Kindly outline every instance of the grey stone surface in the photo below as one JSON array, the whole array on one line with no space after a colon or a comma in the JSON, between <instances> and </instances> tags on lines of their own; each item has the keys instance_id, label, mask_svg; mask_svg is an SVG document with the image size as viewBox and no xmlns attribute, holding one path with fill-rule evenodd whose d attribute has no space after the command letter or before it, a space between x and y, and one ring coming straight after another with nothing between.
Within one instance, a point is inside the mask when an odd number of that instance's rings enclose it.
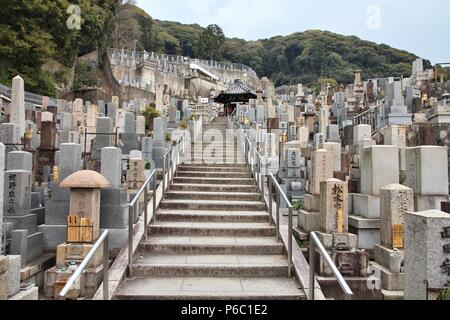
<instances>
[{"instance_id":1,"label":"grey stone surface","mask_svg":"<svg viewBox=\"0 0 450 320\"><path fill-rule=\"evenodd\" d=\"M38 227L38 231L43 233L43 243L44 249L49 250L54 250L59 245L66 242L67 238L67 229L66 225L42 225Z\"/></svg>"},{"instance_id":2,"label":"grey stone surface","mask_svg":"<svg viewBox=\"0 0 450 320\"><path fill-rule=\"evenodd\" d=\"M372 146L362 150L360 158L361 178L361 193L369 195L380 196L380 188L384 187L391 184L399 184L399 177L400 173L399 166L399 155L398 148L391 146Z\"/></svg>"},{"instance_id":3,"label":"grey stone surface","mask_svg":"<svg viewBox=\"0 0 450 320\"><path fill-rule=\"evenodd\" d=\"M69 176L75 172L81 170L82 166L81 156L82 154L81 144L61 144L60 149L60 177L61 181L62 181Z\"/></svg>"},{"instance_id":4,"label":"grey stone surface","mask_svg":"<svg viewBox=\"0 0 450 320\"><path fill-rule=\"evenodd\" d=\"M12 151L14 152L9 152L7 156L7 166L6 170L19 170L32 171L33 163L32 154L28 152L18 151Z\"/></svg>"},{"instance_id":5,"label":"grey stone surface","mask_svg":"<svg viewBox=\"0 0 450 320\"><path fill-rule=\"evenodd\" d=\"M37 222L37 218L36 214L27 214L29 215L17 216L4 216L4 221L12 223L15 229L27 230L29 235L36 232Z\"/></svg>"},{"instance_id":6,"label":"grey stone surface","mask_svg":"<svg viewBox=\"0 0 450 320\"><path fill-rule=\"evenodd\" d=\"M28 234L27 230L13 230L11 234L11 242L10 253L13 255L17 255L21 256L21 265L22 267L26 265L27 261L27 248L28 250L27 244L27 240Z\"/></svg>"},{"instance_id":7,"label":"grey stone surface","mask_svg":"<svg viewBox=\"0 0 450 320\"><path fill-rule=\"evenodd\" d=\"M19 255L10 255L8 256L9 262L9 295L10 297L15 295L16 294L20 291L20 282L21 260L21 256Z\"/></svg>"},{"instance_id":8,"label":"grey stone surface","mask_svg":"<svg viewBox=\"0 0 450 320\"><path fill-rule=\"evenodd\" d=\"M405 300L425 300L427 295L426 286L423 280L428 280L429 290L441 290L448 287L448 280L450 260L450 254L445 252L450 244L450 215L440 211L432 210L415 213L407 213L405 216Z\"/></svg>"},{"instance_id":9,"label":"grey stone surface","mask_svg":"<svg viewBox=\"0 0 450 320\"><path fill-rule=\"evenodd\" d=\"M380 219L380 197L376 196L361 194L352 194L352 206L354 215L369 219Z\"/></svg>"},{"instance_id":10,"label":"grey stone surface","mask_svg":"<svg viewBox=\"0 0 450 320\"><path fill-rule=\"evenodd\" d=\"M448 196L449 192L448 173L448 152L447 148L434 146L421 146L423 147L409 148L406 149L406 180L405 185L414 190L415 195L431 196L444 195Z\"/></svg>"},{"instance_id":11,"label":"grey stone surface","mask_svg":"<svg viewBox=\"0 0 450 320\"><path fill-rule=\"evenodd\" d=\"M393 237L393 227L400 225L404 226L404 215L408 212L414 212L414 207L413 190L401 185L390 185L380 189L380 206L381 228L381 244L388 248L394 248ZM398 248L403 250L403 247Z\"/></svg>"},{"instance_id":12,"label":"grey stone surface","mask_svg":"<svg viewBox=\"0 0 450 320\"><path fill-rule=\"evenodd\" d=\"M118 189L122 187L122 152L120 149L112 147L102 148L101 155L101 173L110 183L112 189Z\"/></svg>"},{"instance_id":13,"label":"grey stone surface","mask_svg":"<svg viewBox=\"0 0 450 320\"><path fill-rule=\"evenodd\" d=\"M46 206L45 209L45 224L48 225L66 225L67 223L67 217L69 213L70 206L68 201L49 201Z\"/></svg>"},{"instance_id":14,"label":"grey stone surface","mask_svg":"<svg viewBox=\"0 0 450 320\"><path fill-rule=\"evenodd\" d=\"M100 159L101 153L102 148L114 146L113 141L114 136L110 134L114 132L114 119L107 117L98 117L97 120L97 133L102 133L96 135L94 143L93 154L93 159Z\"/></svg>"},{"instance_id":15,"label":"grey stone surface","mask_svg":"<svg viewBox=\"0 0 450 320\"><path fill-rule=\"evenodd\" d=\"M5 216L21 216L30 214L31 204L31 172L22 170L13 170L11 171L6 171L4 178L4 190L8 190L8 192L4 193L4 198L3 211Z\"/></svg>"}]
</instances>

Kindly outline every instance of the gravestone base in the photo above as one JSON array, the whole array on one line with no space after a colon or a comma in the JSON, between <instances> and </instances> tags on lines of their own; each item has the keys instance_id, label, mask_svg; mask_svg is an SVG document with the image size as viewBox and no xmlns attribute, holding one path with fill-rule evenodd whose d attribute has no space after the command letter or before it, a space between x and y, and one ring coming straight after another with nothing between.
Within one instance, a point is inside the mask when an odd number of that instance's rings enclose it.
<instances>
[{"instance_id":1,"label":"gravestone base","mask_svg":"<svg viewBox=\"0 0 450 320\"><path fill-rule=\"evenodd\" d=\"M320 222L320 213L318 212L310 212L305 210L301 210L299 211L298 220L298 225L301 231L302 231L309 234L310 232L319 230Z\"/></svg>"},{"instance_id":2,"label":"gravestone base","mask_svg":"<svg viewBox=\"0 0 450 320\"><path fill-rule=\"evenodd\" d=\"M403 301L404 299L404 291L395 291L381 290L382 298L383 300L388 301Z\"/></svg>"},{"instance_id":3,"label":"gravestone base","mask_svg":"<svg viewBox=\"0 0 450 320\"><path fill-rule=\"evenodd\" d=\"M317 212L321 211L320 210L320 195L314 195L308 194L304 196L304 206L306 211Z\"/></svg>"},{"instance_id":4,"label":"gravestone base","mask_svg":"<svg viewBox=\"0 0 450 320\"><path fill-rule=\"evenodd\" d=\"M331 234L320 232L316 232L319 239L327 250L340 250L338 249L347 250L352 249L357 247L357 236L353 234L349 233L335 234Z\"/></svg>"},{"instance_id":5,"label":"gravestone base","mask_svg":"<svg viewBox=\"0 0 450 320\"><path fill-rule=\"evenodd\" d=\"M404 252L400 250L395 250L384 247L385 246L376 245L374 248L374 257L376 262L393 273L400 273L402 269L402 266L404 262Z\"/></svg>"},{"instance_id":6,"label":"gravestone base","mask_svg":"<svg viewBox=\"0 0 450 320\"><path fill-rule=\"evenodd\" d=\"M414 198L414 204L415 212L418 212L430 210L441 210L441 203L443 202L447 202L449 199L449 197L444 195L442 196L427 196L415 195Z\"/></svg>"},{"instance_id":7,"label":"gravestone base","mask_svg":"<svg viewBox=\"0 0 450 320\"><path fill-rule=\"evenodd\" d=\"M388 291L404 291L405 282L404 281L405 277L404 273L393 273L388 269L376 262L370 262L370 266L374 276L380 280L381 288Z\"/></svg>"},{"instance_id":8,"label":"gravestone base","mask_svg":"<svg viewBox=\"0 0 450 320\"><path fill-rule=\"evenodd\" d=\"M5 256L0 256L0 283L5 284L9 284L9 258ZM3 285L1 286L0 287L0 300L4 300L8 299L9 295L9 285Z\"/></svg>"},{"instance_id":9,"label":"gravestone base","mask_svg":"<svg viewBox=\"0 0 450 320\"><path fill-rule=\"evenodd\" d=\"M33 285L30 285L30 286L24 289L22 289L17 293L9 298L8 300L15 301L36 301L38 300L38 296L39 288Z\"/></svg>"},{"instance_id":10,"label":"gravestone base","mask_svg":"<svg viewBox=\"0 0 450 320\"><path fill-rule=\"evenodd\" d=\"M5 222L8 222L13 224L14 231L15 230L27 230L28 234L32 234L36 232L37 230L37 215L35 214L28 214L30 215L18 216L4 216L3 218Z\"/></svg>"},{"instance_id":11,"label":"gravestone base","mask_svg":"<svg viewBox=\"0 0 450 320\"><path fill-rule=\"evenodd\" d=\"M93 247L93 244L71 244L65 243L57 246L56 261L56 268L61 269L66 268L71 263L76 262L74 263L79 264L82 262ZM97 251L87 266L87 268L93 269L97 267L103 263L103 245Z\"/></svg>"},{"instance_id":12,"label":"gravestone base","mask_svg":"<svg viewBox=\"0 0 450 320\"><path fill-rule=\"evenodd\" d=\"M428 122L435 124L446 124L450 123L450 113L439 113L428 118Z\"/></svg>"},{"instance_id":13,"label":"gravestone base","mask_svg":"<svg viewBox=\"0 0 450 320\"><path fill-rule=\"evenodd\" d=\"M21 265L24 267L29 262L34 260L43 254L44 246L43 236L43 232L36 232L32 234L28 234L27 230L14 230L11 234L10 253L16 255L20 255L22 258Z\"/></svg>"},{"instance_id":14,"label":"gravestone base","mask_svg":"<svg viewBox=\"0 0 450 320\"><path fill-rule=\"evenodd\" d=\"M396 114L390 113L392 114L388 114L387 119L387 125L412 125L412 114L407 113L405 114Z\"/></svg>"},{"instance_id":15,"label":"gravestone base","mask_svg":"<svg viewBox=\"0 0 450 320\"><path fill-rule=\"evenodd\" d=\"M357 247L362 250L364 249L370 251L368 252L373 253L375 245L380 244L380 219L366 219L361 217L353 216L349 216L349 231L352 233L357 235L358 239L358 243Z\"/></svg>"},{"instance_id":16,"label":"gravestone base","mask_svg":"<svg viewBox=\"0 0 450 320\"><path fill-rule=\"evenodd\" d=\"M326 249L332 259L333 260L344 277L367 277L368 275L367 270L368 272L369 257L367 253L363 251L357 250L346 250ZM318 269L318 275L325 277L332 277L333 273L331 269L327 263L324 257L316 250L315 258L316 260L316 264L319 268Z\"/></svg>"},{"instance_id":17,"label":"gravestone base","mask_svg":"<svg viewBox=\"0 0 450 320\"><path fill-rule=\"evenodd\" d=\"M103 279L103 265L101 265L94 269L86 269L81 275L69 292L66 298L70 300L75 300L82 297L91 298L94 296ZM46 272L45 274L44 295L48 298L53 298L57 299L65 284L72 274L72 272L59 269L55 267Z\"/></svg>"},{"instance_id":18,"label":"gravestone base","mask_svg":"<svg viewBox=\"0 0 450 320\"><path fill-rule=\"evenodd\" d=\"M352 203L353 215L369 219L380 219L380 197L376 196L361 194L352 194Z\"/></svg>"}]
</instances>

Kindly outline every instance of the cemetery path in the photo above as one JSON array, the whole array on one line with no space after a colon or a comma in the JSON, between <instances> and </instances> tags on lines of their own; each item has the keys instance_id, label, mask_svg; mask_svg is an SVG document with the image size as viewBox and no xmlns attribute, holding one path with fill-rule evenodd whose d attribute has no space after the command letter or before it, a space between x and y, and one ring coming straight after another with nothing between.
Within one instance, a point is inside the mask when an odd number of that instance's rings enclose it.
<instances>
[{"instance_id":1,"label":"cemetery path","mask_svg":"<svg viewBox=\"0 0 450 320\"><path fill-rule=\"evenodd\" d=\"M133 265L134 277L125 280L116 292L113 298L119 300L217 300L256 300L275 299L298 300L306 299L305 294L299 283L293 278L288 278L288 263L286 251L283 243L276 240L276 228L269 223L269 214L252 177L250 167L240 162L242 155L235 153L236 164L209 163L183 163L177 170L176 176L158 210L156 222L149 226L148 233L149 237L141 242L138 249L138 255ZM216 123L213 128L220 128L225 133L226 124ZM235 145L227 145L223 148L230 148L237 150Z\"/></svg>"}]
</instances>

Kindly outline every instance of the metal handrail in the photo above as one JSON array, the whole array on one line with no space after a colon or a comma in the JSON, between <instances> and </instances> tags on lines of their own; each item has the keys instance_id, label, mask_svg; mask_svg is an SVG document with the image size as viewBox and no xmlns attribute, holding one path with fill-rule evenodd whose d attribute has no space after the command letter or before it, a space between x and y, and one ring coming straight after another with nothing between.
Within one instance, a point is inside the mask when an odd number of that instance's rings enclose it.
<instances>
[{"instance_id":1,"label":"metal handrail","mask_svg":"<svg viewBox=\"0 0 450 320\"><path fill-rule=\"evenodd\" d=\"M282 198L286 203L289 210L288 233L288 276L292 277L293 241L293 206L284 192L273 174L269 172L268 176L269 192L269 208L271 223L273 220L273 205L272 201L273 197L273 185L278 192L276 192L276 212L275 223L277 230L277 238L279 242L281 240L280 227L280 198ZM330 267L336 279L346 295L346 299L352 299L353 293L347 283L317 236L315 232L311 232L310 239L310 247L309 252L310 256L309 260L310 268L310 299L314 301L315 281L315 263L314 252L317 247L322 256L323 256ZM239 124L240 130L244 134L245 142L246 159L248 162L247 153L251 146L250 140L241 124ZM258 160L262 161L262 157L254 145L250 158L253 163L253 154L257 154L259 156ZM264 190L264 182L262 181L262 190ZM260 166L260 175L263 177Z\"/></svg>"},{"instance_id":2,"label":"metal handrail","mask_svg":"<svg viewBox=\"0 0 450 320\"><path fill-rule=\"evenodd\" d=\"M153 182L153 217L156 217L156 176L157 170L153 170L148 178L144 184L134 198L128 205L128 254L128 266L129 276L132 277L133 271L133 232L134 220L133 218L134 208L143 192L144 194L144 225L146 229L148 225L148 205L149 201L148 196L148 188L152 180ZM147 232L144 232L144 238L147 239Z\"/></svg>"},{"instance_id":3,"label":"metal handrail","mask_svg":"<svg viewBox=\"0 0 450 320\"><path fill-rule=\"evenodd\" d=\"M148 225L148 205L149 201L148 196L148 187L153 179L153 219L156 219L156 184L157 170L153 170L149 177L134 198L129 204L129 228L128 251L128 273L129 277L133 277L133 209L143 192L146 190L144 194L144 223L146 229ZM171 146L164 156L163 174L163 178L162 182L163 186L162 195L163 200L165 196L166 182L166 174L167 170L166 163L167 155L171 154L170 160L173 158L173 151L175 147L179 147L184 140L182 135L177 141L175 146ZM173 168L173 160L171 165L169 162L169 170L167 178L167 185L169 185L174 175L175 168ZM177 166L181 159L179 152L178 152L176 164ZM146 230L144 230L144 239L147 239L148 234ZM184 144L182 149L183 154L184 156Z\"/></svg>"},{"instance_id":4,"label":"metal handrail","mask_svg":"<svg viewBox=\"0 0 450 320\"><path fill-rule=\"evenodd\" d=\"M109 230L105 230L96 242L85 258L77 269L69 279L63 289L59 294L60 298L64 299L75 282L81 275L102 244L103 244L103 300L109 300Z\"/></svg>"},{"instance_id":5,"label":"metal handrail","mask_svg":"<svg viewBox=\"0 0 450 320\"><path fill-rule=\"evenodd\" d=\"M353 296L353 292L352 291L330 256L323 245L315 232L311 232L310 235L309 261L310 265L310 300L315 300L315 253L317 248L331 269L337 281L344 292L347 300L351 300Z\"/></svg>"},{"instance_id":6,"label":"metal handrail","mask_svg":"<svg viewBox=\"0 0 450 320\"><path fill-rule=\"evenodd\" d=\"M290 277L292 276L293 244L293 207L291 203L281 188L278 182L272 173L269 173L269 191L270 215L273 220L272 202L273 196L273 184L278 192L276 199L276 216L277 238L279 240L281 240L280 229L280 198L283 198L287 205L289 211L288 226L288 276Z\"/></svg>"}]
</instances>

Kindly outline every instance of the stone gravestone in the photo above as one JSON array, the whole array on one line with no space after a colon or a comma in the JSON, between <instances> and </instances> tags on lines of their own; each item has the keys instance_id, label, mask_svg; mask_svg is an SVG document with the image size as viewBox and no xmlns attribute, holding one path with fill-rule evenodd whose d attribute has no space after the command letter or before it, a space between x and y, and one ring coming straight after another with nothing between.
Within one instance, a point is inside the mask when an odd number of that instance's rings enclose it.
<instances>
[{"instance_id":1,"label":"stone gravestone","mask_svg":"<svg viewBox=\"0 0 450 320\"><path fill-rule=\"evenodd\" d=\"M143 137L142 140L142 153L143 159L147 162L152 161L153 159L153 139L149 137Z\"/></svg>"},{"instance_id":2,"label":"stone gravestone","mask_svg":"<svg viewBox=\"0 0 450 320\"><path fill-rule=\"evenodd\" d=\"M323 144L323 148L333 154L333 172L337 172L341 171L342 167L341 156L342 158L342 149L341 144L337 143L327 142Z\"/></svg>"},{"instance_id":3,"label":"stone gravestone","mask_svg":"<svg viewBox=\"0 0 450 320\"><path fill-rule=\"evenodd\" d=\"M145 181L145 163L143 159L130 159L129 164L129 168L127 176L127 178L129 189L135 190L139 190L143 185Z\"/></svg>"},{"instance_id":4,"label":"stone gravestone","mask_svg":"<svg viewBox=\"0 0 450 320\"><path fill-rule=\"evenodd\" d=\"M18 125L11 123L2 123L4 124L0 124L0 141L6 145L7 144L17 144L21 143L20 127ZM11 146L6 146L6 152L9 152L17 150L17 149L10 145Z\"/></svg>"},{"instance_id":5,"label":"stone gravestone","mask_svg":"<svg viewBox=\"0 0 450 320\"><path fill-rule=\"evenodd\" d=\"M406 213L405 218L405 300L426 300L428 294L430 300L436 300L439 293L448 288L449 284L450 262L450 216L446 213L436 210L429 210L416 213Z\"/></svg>"},{"instance_id":6,"label":"stone gravestone","mask_svg":"<svg viewBox=\"0 0 450 320\"><path fill-rule=\"evenodd\" d=\"M97 134L95 138L93 151L92 154L92 158L98 160L101 156L101 150L106 147L112 147L114 144L113 140L114 136L113 134L114 126L114 122L112 118L106 117L98 117L97 120Z\"/></svg>"},{"instance_id":7,"label":"stone gravestone","mask_svg":"<svg viewBox=\"0 0 450 320\"><path fill-rule=\"evenodd\" d=\"M375 260L371 265L378 275L381 282L382 295L384 300L403 299L404 283L404 272L403 268L404 254L404 234L405 218L406 212L414 212L413 193L412 189L399 185L394 184L385 187L380 190L381 198L381 245L376 245L374 250Z\"/></svg>"},{"instance_id":8,"label":"stone gravestone","mask_svg":"<svg viewBox=\"0 0 450 320\"><path fill-rule=\"evenodd\" d=\"M127 237L128 221L128 194L127 189L122 187L122 152L120 149L112 147L107 147L102 149L101 173L111 184L110 188L102 189L101 194L100 219L101 227L103 229L115 230L114 231L115 238L114 243L111 244L113 248L120 248Z\"/></svg>"},{"instance_id":9,"label":"stone gravestone","mask_svg":"<svg viewBox=\"0 0 450 320\"><path fill-rule=\"evenodd\" d=\"M448 153L447 148L434 146L421 146L423 147L409 148L406 149L406 178L405 185L414 190L415 200L415 211L440 210L442 202L448 201L449 188L448 179Z\"/></svg>"},{"instance_id":10,"label":"stone gravestone","mask_svg":"<svg viewBox=\"0 0 450 320\"><path fill-rule=\"evenodd\" d=\"M10 122L18 125L19 129L19 136L22 137L24 136L26 128L25 123L25 101L24 84L24 80L20 76L16 76L12 81L12 91L11 102L9 106L9 110Z\"/></svg>"},{"instance_id":11,"label":"stone gravestone","mask_svg":"<svg viewBox=\"0 0 450 320\"><path fill-rule=\"evenodd\" d=\"M325 149L321 149L312 153L312 176L310 180L310 194L315 195L320 195L320 182L333 178L333 155Z\"/></svg>"},{"instance_id":12,"label":"stone gravestone","mask_svg":"<svg viewBox=\"0 0 450 320\"><path fill-rule=\"evenodd\" d=\"M287 161L288 165L288 178L300 178L300 152L298 149L292 148L287 150L287 154L288 153Z\"/></svg>"},{"instance_id":13,"label":"stone gravestone","mask_svg":"<svg viewBox=\"0 0 450 320\"><path fill-rule=\"evenodd\" d=\"M128 155L129 154L131 150L137 150L138 148L138 138L136 132L136 117L134 113L126 112L124 116L124 131L121 135L121 140L123 145L122 150L122 151L124 155Z\"/></svg>"}]
</instances>

